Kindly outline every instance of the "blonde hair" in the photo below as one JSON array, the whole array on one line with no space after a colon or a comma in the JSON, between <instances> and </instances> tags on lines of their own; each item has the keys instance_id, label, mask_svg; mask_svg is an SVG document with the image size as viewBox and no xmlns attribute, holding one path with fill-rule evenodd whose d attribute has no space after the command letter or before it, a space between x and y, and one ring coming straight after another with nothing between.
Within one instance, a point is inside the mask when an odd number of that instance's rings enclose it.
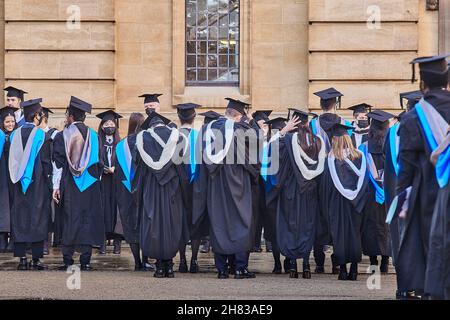
<instances>
[{"instance_id":1,"label":"blonde hair","mask_svg":"<svg viewBox=\"0 0 450 320\"><path fill-rule=\"evenodd\" d=\"M336 159L341 161L347 158L352 161L361 157L361 155L354 146L350 136L346 135L342 135L344 136L337 137L333 137L332 142L332 152Z\"/></svg>"}]
</instances>

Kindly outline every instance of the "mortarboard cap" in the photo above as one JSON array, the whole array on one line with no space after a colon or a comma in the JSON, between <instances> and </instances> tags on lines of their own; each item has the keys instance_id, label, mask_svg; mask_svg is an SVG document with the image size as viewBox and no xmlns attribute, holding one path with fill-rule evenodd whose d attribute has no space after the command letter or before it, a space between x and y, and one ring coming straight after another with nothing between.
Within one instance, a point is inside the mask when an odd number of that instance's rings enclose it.
<instances>
[{"instance_id":1,"label":"mortarboard cap","mask_svg":"<svg viewBox=\"0 0 450 320\"><path fill-rule=\"evenodd\" d=\"M259 111L255 111L252 115L252 118L257 122L262 120L266 122L267 121L269 121L269 117L272 113L274 111L270 110L257 110Z\"/></svg>"},{"instance_id":2,"label":"mortarboard cap","mask_svg":"<svg viewBox=\"0 0 450 320\"><path fill-rule=\"evenodd\" d=\"M270 120L265 123L268 125L269 125L270 130L281 130L286 126L286 122L289 121L285 118L279 117Z\"/></svg>"},{"instance_id":3,"label":"mortarboard cap","mask_svg":"<svg viewBox=\"0 0 450 320\"><path fill-rule=\"evenodd\" d=\"M141 126L142 131L143 130L146 130L150 128L155 124L158 123L162 123L167 126L170 124L171 124L172 121L154 111L154 112L151 113L143 123Z\"/></svg>"},{"instance_id":4,"label":"mortarboard cap","mask_svg":"<svg viewBox=\"0 0 450 320\"><path fill-rule=\"evenodd\" d=\"M112 110L108 110L106 111L96 115L97 118L101 119L103 123L108 121L111 120L115 122L116 122L117 126L119 125L119 119L123 118L121 115Z\"/></svg>"},{"instance_id":5,"label":"mortarboard cap","mask_svg":"<svg viewBox=\"0 0 450 320\"><path fill-rule=\"evenodd\" d=\"M24 116L27 117L27 115L33 114L42 110L41 102L44 100L41 98L37 98L39 99L36 99L25 101L21 103L21 108L22 108L24 112Z\"/></svg>"},{"instance_id":6,"label":"mortarboard cap","mask_svg":"<svg viewBox=\"0 0 450 320\"><path fill-rule=\"evenodd\" d=\"M309 112L305 112L301 110L294 108L289 108L289 112L288 119L289 120L297 116L302 123L307 123L309 118L310 114Z\"/></svg>"},{"instance_id":7,"label":"mortarboard cap","mask_svg":"<svg viewBox=\"0 0 450 320\"><path fill-rule=\"evenodd\" d=\"M359 104L349 107L348 110L352 110L354 115L358 113L366 113L371 112L372 108L373 108L372 106L365 103L360 103L362 104Z\"/></svg>"},{"instance_id":8,"label":"mortarboard cap","mask_svg":"<svg viewBox=\"0 0 450 320\"><path fill-rule=\"evenodd\" d=\"M446 58L450 56L450 54L443 54L441 55L433 56L419 57L411 61L410 63L412 66L412 83L414 83L416 79L415 68L415 64L419 64L420 74L421 78L427 85L432 87L437 86L443 84L443 80L448 83L448 72L449 68Z\"/></svg>"},{"instance_id":9,"label":"mortarboard cap","mask_svg":"<svg viewBox=\"0 0 450 320\"><path fill-rule=\"evenodd\" d=\"M46 107L42 107L42 111L45 117L48 118L49 118L49 114L52 113L53 115L53 113L50 109Z\"/></svg>"},{"instance_id":10,"label":"mortarboard cap","mask_svg":"<svg viewBox=\"0 0 450 320\"><path fill-rule=\"evenodd\" d=\"M331 131L332 131L332 136L340 137L341 136L348 135L349 130L353 130L354 128L351 126L350 126L343 124L339 121L334 124Z\"/></svg>"},{"instance_id":11,"label":"mortarboard cap","mask_svg":"<svg viewBox=\"0 0 450 320\"><path fill-rule=\"evenodd\" d=\"M20 89L10 86L6 88L5 87L4 91L7 91L7 97L16 97L22 100L24 100L24 94L26 94L29 92L26 92Z\"/></svg>"},{"instance_id":12,"label":"mortarboard cap","mask_svg":"<svg viewBox=\"0 0 450 320\"><path fill-rule=\"evenodd\" d=\"M313 93L321 99L321 101L328 101L333 99L337 99L338 101L338 108L340 108L341 102L341 97L344 96L341 92L338 91L334 88L329 88L327 89Z\"/></svg>"},{"instance_id":13,"label":"mortarboard cap","mask_svg":"<svg viewBox=\"0 0 450 320\"><path fill-rule=\"evenodd\" d=\"M389 120L390 119L395 117L395 115L390 113L383 110L374 110L374 111L367 114L368 118L378 122L383 123Z\"/></svg>"},{"instance_id":14,"label":"mortarboard cap","mask_svg":"<svg viewBox=\"0 0 450 320\"><path fill-rule=\"evenodd\" d=\"M250 104L243 102L242 101L230 98L227 98L225 99L229 101L227 108L233 109L237 111L243 115L246 115L247 111L249 110Z\"/></svg>"},{"instance_id":15,"label":"mortarboard cap","mask_svg":"<svg viewBox=\"0 0 450 320\"><path fill-rule=\"evenodd\" d=\"M192 120L196 115L196 113L195 109L200 107L202 106L194 103L186 103L182 104L176 105L178 116L181 120L186 121Z\"/></svg>"},{"instance_id":16,"label":"mortarboard cap","mask_svg":"<svg viewBox=\"0 0 450 320\"><path fill-rule=\"evenodd\" d=\"M223 116L222 115L214 111L210 110L209 111L202 113L200 113L200 115L205 117L204 122L204 124L208 124L213 121L218 119Z\"/></svg>"},{"instance_id":17,"label":"mortarboard cap","mask_svg":"<svg viewBox=\"0 0 450 320\"><path fill-rule=\"evenodd\" d=\"M83 112L90 113L91 113L92 109L92 105L80 99L73 96L72 96L70 101L69 108L71 109L75 109Z\"/></svg>"},{"instance_id":18,"label":"mortarboard cap","mask_svg":"<svg viewBox=\"0 0 450 320\"><path fill-rule=\"evenodd\" d=\"M412 106L413 105L422 99L423 95L421 91L419 90L415 91L413 91L402 93L400 93L400 104L402 109L405 109L404 104L404 100L405 98L408 102L408 106Z\"/></svg>"},{"instance_id":19,"label":"mortarboard cap","mask_svg":"<svg viewBox=\"0 0 450 320\"><path fill-rule=\"evenodd\" d=\"M160 102L159 99L160 96L162 96L162 94L144 94L138 97L140 98L144 98L144 104L155 102Z\"/></svg>"}]
</instances>

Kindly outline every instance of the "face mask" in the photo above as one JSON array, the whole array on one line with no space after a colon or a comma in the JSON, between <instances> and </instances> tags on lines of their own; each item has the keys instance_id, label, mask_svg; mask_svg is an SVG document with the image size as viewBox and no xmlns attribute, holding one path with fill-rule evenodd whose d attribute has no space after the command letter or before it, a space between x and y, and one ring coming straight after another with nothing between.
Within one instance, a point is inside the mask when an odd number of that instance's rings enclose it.
<instances>
[{"instance_id":1,"label":"face mask","mask_svg":"<svg viewBox=\"0 0 450 320\"><path fill-rule=\"evenodd\" d=\"M358 127L363 128L365 128L369 126L369 121L367 120L358 120Z\"/></svg>"},{"instance_id":2,"label":"face mask","mask_svg":"<svg viewBox=\"0 0 450 320\"><path fill-rule=\"evenodd\" d=\"M103 128L104 133L109 136L114 135L114 134L116 130L114 127L105 127L107 128Z\"/></svg>"},{"instance_id":3,"label":"face mask","mask_svg":"<svg viewBox=\"0 0 450 320\"><path fill-rule=\"evenodd\" d=\"M155 109L151 108L147 108L146 111L147 116L151 116L152 113L155 112Z\"/></svg>"}]
</instances>

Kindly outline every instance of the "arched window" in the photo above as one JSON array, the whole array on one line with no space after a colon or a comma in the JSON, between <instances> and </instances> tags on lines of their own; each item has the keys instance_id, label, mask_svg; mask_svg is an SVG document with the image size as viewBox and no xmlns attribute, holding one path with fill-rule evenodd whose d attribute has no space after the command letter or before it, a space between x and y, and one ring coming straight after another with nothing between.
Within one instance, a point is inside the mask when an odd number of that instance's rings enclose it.
<instances>
[{"instance_id":1,"label":"arched window","mask_svg":"<svg viewBox=\"0 0 450 320\"><path fill-rule=\"evenodd\" d=\"M239 0L186 0L186 85L191 86L239 86L239 27L240 15Z\"/></svg>"}]
</instances>

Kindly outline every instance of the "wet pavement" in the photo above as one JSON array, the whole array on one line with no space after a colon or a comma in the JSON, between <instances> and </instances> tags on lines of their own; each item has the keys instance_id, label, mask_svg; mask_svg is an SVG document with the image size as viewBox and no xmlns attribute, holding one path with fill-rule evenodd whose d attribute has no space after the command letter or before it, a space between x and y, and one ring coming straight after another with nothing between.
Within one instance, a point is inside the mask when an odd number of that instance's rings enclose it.
<instances>
[{"instance_id":1,"label":"wet pavement","mask_svg":"<svg viewBox=\"0 0 450 320\"><path fill-rule=\"evenodd\" d=\"M80 278L80 290L71 290L74 286L73 276L64 272L56 271L63 261L59 249L51 249L50 255L45 257L42 261L49 266L49 271L40 272L34 271L15 271L19 262L8 253L0 253L0 299L42 299L46 300L71 299L91 300L108 299L154 300L181 299L205 299L209 300L226 299L312 299L393 299L395 295L396 279L393 273L377 278L371 277L369 285L372 289L368 288L368 277L367 270L369 266L368 258L364 257L359 269L360 274L357 281L337 281L337 275L331 275L330 253L327 253L326 266L326 274L312 274L312 279L295 279L289 279L288 274L272 275L273 259L271 253L252 253L249 268L257 274L256 279L236 280L232 278L225 280L217 280L212 253L205 254L199 253L200 274L184 274L176 273L176 279L155 279L152 272L134 272L134 263L129 247L123 246L121 255L114 255L110 246L106 255L99 255L95 249L92 260L93 272L82 272ZM176 271L179 261L177 256L174 261ZM313 272L315 267L313 258L310 263ZM190 252L187 252L189 265ZM78 254L74 259L78 262ZM394 272L392 266L389 271Z\"/></svg>"}]
</instances>

